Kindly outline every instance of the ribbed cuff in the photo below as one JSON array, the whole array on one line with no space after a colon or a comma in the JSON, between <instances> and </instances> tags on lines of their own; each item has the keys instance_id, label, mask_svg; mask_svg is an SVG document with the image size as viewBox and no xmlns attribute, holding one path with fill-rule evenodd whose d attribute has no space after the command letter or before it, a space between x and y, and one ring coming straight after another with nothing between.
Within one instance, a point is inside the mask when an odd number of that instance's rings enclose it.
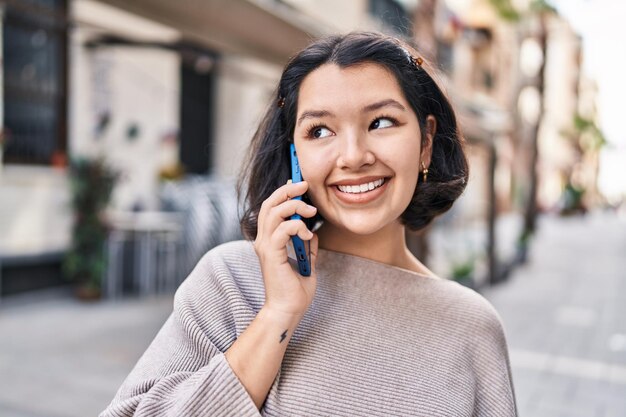
<instances>
[{"instance_id":1,"label":"ribbed cuff","mask_svg":"<svg viewBox=\"0 0 626 417\"><path fill-rule=\"evenodd\" d=\"M200 384L201 388L196 392L193 399L192 398L184 409L185 415L209 415L219 417L258 417L262 416L243 385L241 383L227 361L224 354L220 352L213 357L208 365L211 369L205 376Z\"/></svg>"}]
</instances>

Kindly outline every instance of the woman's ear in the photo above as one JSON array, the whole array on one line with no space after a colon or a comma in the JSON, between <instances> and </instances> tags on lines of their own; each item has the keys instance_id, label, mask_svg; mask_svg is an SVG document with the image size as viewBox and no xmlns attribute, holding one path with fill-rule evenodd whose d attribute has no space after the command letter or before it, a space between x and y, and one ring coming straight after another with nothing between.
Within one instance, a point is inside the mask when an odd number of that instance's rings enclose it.
<instances>
[{"instance_id":1,"label":"woman's ear","mask_svg":"<svg viewBox=\"0 0 626 417\"><path fill-rule=\"evenodd\" d=\"M432 152L432 147L434 138L436 134L437 126L437 122L436 118L432 115L428 115L426 119L425 128L425 136L426 140L422 147L421 152L421 160L427 168L430 165Z\"/></svg>"}]
</instances>

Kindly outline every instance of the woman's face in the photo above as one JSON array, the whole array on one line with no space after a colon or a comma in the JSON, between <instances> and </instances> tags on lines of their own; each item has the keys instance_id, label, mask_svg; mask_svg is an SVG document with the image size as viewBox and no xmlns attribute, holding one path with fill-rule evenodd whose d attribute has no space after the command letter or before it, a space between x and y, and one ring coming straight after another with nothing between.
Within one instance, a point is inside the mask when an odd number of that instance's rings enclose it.
<instances>
[{"instance_id":1,"label":"woman's face","mask_svg":"<svg viewBox=\"0 0 626 417\"><path fill-rule=\"evenodd\" d=\"M294 141L303 176L309 183L308 195L320 214L334 226L361 235L371 234L398 220L407 207L413 195L419 175L420 147L420 129L416 115L411 108L393 74L380 64L367 63L342 69L334 64L324 64L304 78L299 91Z\"/></svg>"}]
</instances>

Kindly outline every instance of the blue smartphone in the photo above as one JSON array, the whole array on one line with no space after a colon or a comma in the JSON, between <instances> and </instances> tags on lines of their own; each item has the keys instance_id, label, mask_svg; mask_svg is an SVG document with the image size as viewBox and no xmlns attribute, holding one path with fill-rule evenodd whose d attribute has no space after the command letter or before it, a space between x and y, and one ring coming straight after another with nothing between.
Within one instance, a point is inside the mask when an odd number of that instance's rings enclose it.
<instances>
[{"instance_id":1,"label":"blue smartphone","mask_svg":"<svg viewBox=\"0 0 626 417\"><path fill-rule=\"evenodd\" d=\"M311 269L309 261L310 257L310 241L304 241L296 235L291 237L297 260L299 272L302 276L310 276L311 272ZM291 175L292 183L302 182L302 177L296 152L295 146L292 142L290 145ZM298 214L294 214L289 218L293 220L299 220L303 218ZM293 198L297 200L302 200L301 195Z\"/></svg>"}]
</instances>

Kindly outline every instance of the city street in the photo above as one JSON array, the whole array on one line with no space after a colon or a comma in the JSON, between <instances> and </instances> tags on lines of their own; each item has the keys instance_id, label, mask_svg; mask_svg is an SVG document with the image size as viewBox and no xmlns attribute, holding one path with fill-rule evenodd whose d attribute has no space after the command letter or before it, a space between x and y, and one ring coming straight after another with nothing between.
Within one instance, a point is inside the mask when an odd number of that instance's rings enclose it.
<instances>
[{"instance_id":1,"label":"city street","mask_svg":"<svg viewBox=\"0 0 626 417\"><path fill-rule=\"evenodd\" d=\"M626 260L626 218L600 213L591 213L585 217L558 218L544 215L538 222L539 231L532 243L528 263L516 269L506 282L482 291L502 316L510 350L519 414L524 417L614 417L626 415ZM34 295L9 298L0 302L0 400L0 415L8 417L53 417L94 416L106 406L123 380L171 311L171 297L88 304L75 301L67 293L47 293L44 299Z\"/></svg>"},{"instance_id":2,"label":"city street","mask_svg":"<svg viewBox=\"0 0 626 417\"><path fill-rule=\"evenodd\" d=\"M539 233L533 243L528 264L517 269L507 282L483 292L499 312L504 322L510 349L519 412L522 417L612 417L626 416L626 255L626 218L608 214L594 213L584 217L561 218L541 217L538 225Z\"/></svg>"}]
</instances>

